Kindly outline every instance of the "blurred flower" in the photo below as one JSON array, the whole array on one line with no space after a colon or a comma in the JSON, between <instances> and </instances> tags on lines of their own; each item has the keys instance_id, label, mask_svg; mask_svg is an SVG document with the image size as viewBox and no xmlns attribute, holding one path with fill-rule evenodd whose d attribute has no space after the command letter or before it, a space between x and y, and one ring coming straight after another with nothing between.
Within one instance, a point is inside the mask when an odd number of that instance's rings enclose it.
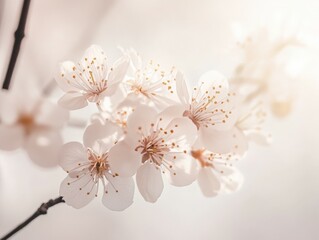
<instances>
[{"instance_id":1,"label":"blurred flower","mask_svg":"<svg viewBox=\"0 0 319 240\"><path fill-rule=\"evenodd\" d=\"M227 193L237 191L242 184L243 180L242 176L233 166L232 161L237 160L235 155L231 153L225 154L219 154L213 153L204 149L195 149L191 151L192 157L197 160L200 169L198 175L197 181L203 194L207 197L213 197L217 195L221 192L225 192Z\"/></svg>"},{"instance_id":2,"label":"blurred flower","mask_svg":"<svg viewBox=\"0 0 319 240\"><path fill-rule=\"evenodd\" d=\"M168 121L160 117L154 109L146 106L139 106L129 118L127 124L127 134L125 139L110 150L110 164L116 169L115 171L121 175L133 176L137 170L136 177L137 185L140 192L146 201L151 202L155 202L160 196L163 190L163 186L162 173L169 177L171 184L178 186L184 186L193 182L196 178L196 174L194 166L195 162L188 154L191 146L196 138L196 128L189 119L181 117Z\"/></svg>"},{"instance_id":3,"label":"blurred flower","mask_svg":"<svg viewBox=\"0 0 319 240\"><path fill-rule=\"evenodd\" d=\"M175 90L175 81L174 81L176 72L173 66L170 71L166 72L161 69L160 65L150 61L146 64L143 61L141 57L134 49L132 49L123 52L130 57L130 66L127 79L124 86L128 93L128 97L126 101L130 100L133 104L134 103L150 104L151 106L155 106L160 110L174 103L176 103L177 97Z\"/></svg>"},{"instance_id":4,"label":"blurred flower","mask_svg":"<svg viewBox=\"0 0 319 240\"><path fill-rule=\"evenodd\" d=\"M243 105L240 110L240 115L236 123L236 127L241 131L243 132L246 137L247 141L252 141L258 144L263 145L268 145L271 143L272 139L271 135L267 132L263 130L262 126L264 122L266 117L266 113L263 109L263 106L261 102L254 102L250 104L243 104Z\"/></svg>"},{"instance_id":5,"label":"blurred flower","mask_svg":"<svg viewBox=\"0 0 319 240\"><path fill-rule=\"evenodd\" d=\"M59 100L59 104L64 107L73 110L82 108L88 105L88 102L93 102L98 103L105 98L104 97L113 95L126 74L129 62L127 58L123 57L116 61L112 68L107 68L106 58L102 49L98 46L93 45L87 49L83 57L80 61L77 66L72 62L68 61L61 64L59 73L56 79L59 86L66 94Z\"/></svg>"},{"instance_id":6,"label":"blurred flower","mask_svg":"<svg viewBox=\"0 0 319 240\"><path fill-rule=\"evenodd\" d=\"M60 190L60 194L68 205L78 208L83 207L92 201L94 197L98 197L99 185L101 182L103 190L102 203L111 210L120 211L125 209L133 203L134 189L134 182L132 177L122 177L113 171L109 160L109 152L112 147L116 146L117 142L122 136L122 132L120 128L114 124L107 121L103 124L96 122L86 128L83 138L84 145L78 142L71 142L64 145L61 152L61 159L60 166L69 174L61 184Z\"/></svg>"},{"instance_id":7,"label":"blurred flower","mask_svg":"<svg viewBox=\"0 0 319 240\"><path fill-rule=\"evenodd\" d=\"M294 85L300 71L301 64L298 50L302 45L299 39L293 35L276 37L272 36L267 28L263 28L258 31L245 37L241 37L242 39L238 44L243 53L243 60L237 67L232 78L232 83L236 84L239 89L249 86L253 89L247 93L247 102L262 97L269 101L269 104L274 115L280 117L286 116L291 110L291 106L294 99L296 90Z\"/></svg>"},{"instance_id":8,"label":"blurred flower","mask_svg":"<svg viewBox=\"0 0 319 240\"><path fill-rule=\"evenodd\" d=\"M13 85L10 91L2 90L1 94L0 121L0 149L9 151L17 149L21 147L25 149L31 159L37 164L44 167L50 167L58 165L58 152L63 143L60 131L65 123L68 119L68 111L45 99L41 94L38 89L34 87L29 83L26 87Z\"/></svg>"}]
</instances>

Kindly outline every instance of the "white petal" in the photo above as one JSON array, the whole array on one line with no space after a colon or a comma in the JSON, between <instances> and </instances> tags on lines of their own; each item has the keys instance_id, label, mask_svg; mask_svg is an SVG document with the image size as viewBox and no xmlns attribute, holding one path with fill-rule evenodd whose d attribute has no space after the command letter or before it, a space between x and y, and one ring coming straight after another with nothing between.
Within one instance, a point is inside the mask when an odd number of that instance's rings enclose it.
<instances>
[{"instance_id":1,"label":"white petal","mask_svg":"<svg viewBox=\"0 0 319 240\"><path fill-rule=\"evenodd\" d=\"M108 79L108 83L111 85L121 82L125 76L126 73L129 65L129 60L127 57L123 57L119 59L114 63L113 68L109 74Z\"/></svg>"},{"instance_id":2,"label":"white petal","mask_svg":"<svg viewBox=\"0 0 319 240\"><path fill-rule=\"evenodd\" d=\"M40 130L38 131L33 131L31 135L27 139L26 143L25 148L31 160L38 165L42 167L53 167L58 165L59 161L59 153L63 143L61 135L58 131L50 130Z\"/></svg>"},{"instance_id":3,"label":"white petal","mask_svg":"<svg viewBox=\"0 0 319 240\"><path fill-rule=\"evenodd\" d=\"M220 178L223 185L222 191L225 193L231 193L239 190L243 183L244 179L241 173L237 170L233 168L225 167L222 169L224 173Z\"/></svg>"},{"instance_id":4,"label":"white petal","mask_svg":"<svg viewBox=\"0 0 319 240\"><path fill-rule=\"evenodd\" d=\"M74 110L82 108L88 105L86 98L81 93L77 92L67 92L65 95L60 98L58 102L61 106L70 110Z\"/></svg>"},{"instance_id":5,"label":"white petal","mask_svg":"<svg viewBox=\"0 0 319 240\"><path fill-rule=\"evenodd\" d=\"M153 108L143 105L141 105L134 111L128 119L127 124L128 138L134 139L142 133L145 135L148 135L152 123L155 124L156 117L157 113Z\"/></svg>"},{"instance_id":6,"label":"white petal","mask_svg":"<svg viewBox=\"0 0 319 240\"><path fill-rule=\"evenodd\" d=\"M22 146L23 145L25 136L24 135L24 130L21 126L17 125L8 126L3 124L0 124L0 149L8 151L14 150Z\"/></svg>"},{"instance_id":7,"label":"white petal","mask_svg":"<svg viewBox=\"0 0 319 240\"><path fill-rule=\"evenodd\" d=\"M70 142L68 143L63 145L60 152L60 160L59 164L65 171L69 172L73 169L77 168L84 164L88 162L87 155L87 153L85 149L81 143L77 142Z\"/></svg>"},{"instance_id":8,"label":"white petal","mask_svg":"<svg viewBox=\"0 0 319 240\"><path fill-rule=\"evenodd\" d=\"M140 98L134 93L129 93L126 97L122 96L121 97L120 101L118 102L120 102L117 106L116 108L131 107L135 108L140 105L141 105L140 100Z\"/></svg>"},{"instance_id":9,"label":"white petal","mask_svg":"<svg viewBox=\"0 0 319 240\"><path fill-rule=\"evenodd\" d=\"M60 187L60 194L63 198L65 200L66 204L78 209L83 207L92 201L95 196L97 193L97 186L93 180L93 178L90 174L89 170L87 170L86 174L84 174L78 178L72 178L68 175L61 184Z\"/></svg>"},{"instance_id":10,"label":"white petal","mask_svg":"<svg viewBox=\"0 0 319 240\"><path fill-rule=\"evenodd\" d=\"M120 127L117 125L111 122L107 121L104 122L106 123L102 124L100 122L96 122L88 126L85 131L83 137L83 142L86 147L95 148L95 146L93 146L97 143L97 139L105 143L106 147L107 148L111 148L114 144L114 143L120 139L123 133Z\"/></svg>"},{"instance_id":11,"label":"white petal","mask_svg":"<svg viewBox=\"0 0 319 240\"><path fill-rule=\"evenodd\" d=\"M217 195L220 190L221 185L218 179L212 171L212 170L213 169L204 167L204 168L201 169L198 176L198 183L202 192L204 196L209 197L213 197Z\"/></svg>"},{"instance_id":12,"label":"white petal","mask_svg":"<svg viewBox=\"0 0 319 240\"><path fill-rule=\"evenodd\" d=\"M228 131L217 131L210 128L202 128L199 132L199 141L196 142L196 148L201 148L203 147L212 152L217 153L228 153L233 152L237 154L242 155L246 152L248 147L247 142L245 137L237 128L233 128Z\"/></svg>"},{"instance_id":13,"label":"white petal","mask_svg":"<svg viewBox=\"0 0 319 240\"><path fill-rule=\"evenodd\" d=\"M65 109L57 105L46 100L44 101L43 101L39 108L36 117L35 115L35 120L37 124L42 125L53 127L61 127L65 124L69 117L69 112Z\"/></svg>"},{"instance_id":14,"label":"white petal","mask_svg":"<svg viewBox=\"0 0 319 240\"><path fill-rule=\"evenodd\" d=\"M55 78L56 81L58 86L65 92L74 91L78 90L77 89L72 83L74 81L73 77L74 73L74 70L72 69L76 68L75 64L73 62L69 61L64 61L66 62L61 63L58 70L56 75Z\"/></svg>"},{"instance_id":15,"label":"white petal","mask_svg":"<svg viewBox=\"0 0 319 240\"><path fill-rule=\"evenodd\" d=\"M143 65L141 64L143 64L142 59L140 55L135 49L131 48L127 50L122 50L122 52L128 56L130 60L132 66L130 66L134 69L132 70L135 71L138 69L142 69Z\"/></svg>"},{"instance_id":16,"label":"white petal","mask_svg":"<svg viewBox=\"0 0 319 240\"><path fill-rule=\"evenodd\" d=\"M146 162L148 163L143 164L137 172L136 177L136 181L139 191L145 200L146 201L155 203L160 196L162 192L164 187L163 182L161 171L155 164L150 163Z\"/></svg>"},{"instance_id":17,"label":"white petal","mask_svg":"<svg viewBox=\"0 0 319 240\"><path fill-rule=\"evenodd\" d=\"M134 175L137 171L141 164L141 155L134 150L134 148L127 143L123 141L121 141L111 148L108 155L108 159L112 173L116 173L120 175L118 176L125 177L129 177Z\"/></svg>"},{"instance_id":18,"label":"white petal","mask_svg":"<svg viewBox=\"0 0 319 240\"><path fill-rule=\"evenodd\" d=\"M240 157L244 156L248 150L248 142L247 138L241 130L237 128L234 128L232 129L233 133L233 147L231 151L231 153L232 153Z\"/></svg>"},{"instance_id":19,"label":"white petal","mask_svg":"<svg viewBox=\"0 0 319 240\"><path fill-rule=\"evenodd\" d=\"M129 64L129 59L125 57L124 57L120 59L113 65L113 67L110 71L108 78L108 89L102 93L102 97L108 96L109 97L115 94L117 89L119 88L119 85L123 80L127 71Z\"/></svg>"},{"instance_id":20,"label":"white petal","mask_svg":"<svg viewBox=\"0 0 319 240\"><path fill-rule=\"evenodd\" d=\"M160 122L161 126L166 127L173 119L183 117L183 114L186 109L186 106L179 104L178 105L174 105L166 108L166 109L159 113L157 119L162 119Z\"/></svg>"},{"instance_id":21,"label":"white petal","mask_svg":"<svg viewBox=\"0 0 319 240\"><path fill-rule=\"evenodd\" d=\"M183 75L179 70L176 75L176 90L179 98L182 104L189 104L190 99L189 92L186 81L185 80Z\"/></svg>"},{"instance_id":22,"label":"white petal","mask_svg":"<svg viewBox=\"0 0 319 240\"><path fill-rule=\"evenodd\" d=\"M182 153L178 153L180 154L174 154L170 156L176 156L176 160L171 158L170 163L171 161L172 169L169 170L171 171L165 171L165 173L169 172L169 175L168 175L170 183L175 186L185 186L189 185L195 181L197 177L198 173L198 167L196 160L191 157L190 155Z\"/></svg>"},{"instance_id":23,"label":"white petal","mask_svg":"<svg viewBox=\"0 0 319 240\"><path fill-rule=\"evenodd\" d=\"M102 200L103 204L109 209L115 211L122 211L127 208L133 203L134 191L135 185L132 177L128 178L114 177L114 179L111 175L111 183L108 183L105 188Z\"/></svg>"},{"instance_id":24,"label":"white petal","mask_svg":"<svg viewBox=\"0 0 319 240\"><path fill-rule=\"evenodd\" d=\"M272 138L270 134L264 131L258 130L248 130L244 132L246 133L245 134L250 142L251 140L257 144L265 146L269 146L271 144L272 140Z\"/></svg>"},{"instance_id":25,"label":"white petal","mask_svg":"<svg viewBox=\"0 0 319 240\"><path fill-rule=\"evenodd\" d=\"M192 145L196 139L197 137L197 128L189 118L182 117L180 118L176 118L169 123L165 129L168 135L166 138L167 140L174 139L174 142L182 143L182 142L188 145Z\"/></svg>"}]
</instances>

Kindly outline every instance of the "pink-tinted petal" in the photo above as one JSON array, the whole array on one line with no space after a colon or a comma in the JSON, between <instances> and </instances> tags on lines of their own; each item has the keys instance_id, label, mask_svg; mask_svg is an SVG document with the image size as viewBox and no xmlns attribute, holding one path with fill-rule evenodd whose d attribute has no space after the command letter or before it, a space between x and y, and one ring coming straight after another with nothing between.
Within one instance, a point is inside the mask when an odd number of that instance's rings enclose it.
<instances>
[{"instance_id":1,"label":"pink-tinted petal","mask_svg":"<svg viewBox=\"0 0 319 240\"><path fill-rule=\"evenodd\" d=\"M247 138L242 131L239 130L241 129L235 128L232 129L233 133L233 146L231 152L236 155L240 157L244 156L248 150L248 143Z\"/></svg>"},{"instance_id":2,"label":"pink-tinted petal","mask_svg":"<svg viewBox=\"0 0 319 240\"><path fill-rule=\"evenodd\" d=\"M141 105L134 111L128 119L127 123L128 139L137 139L141 134L148 135L149 131L151 128L152 124L155 124L157 112L152 108L144 105Z\"/></svg>"},{"instance_id":3,"label":"pink-tinted petal","mask_svg":"<svg viewBox=\"0 0 319 240\"><path fill-rule=\"evenodd\" d=\"M188 104L190 103L190 99L189 92L185 79L183 75L179 70L176 75L176 88L178 96L182 104Z\"/></svg>"},{"instance_id":4,"label":"pink-tinted petal","mask_svg":"<svg viewBox=\"0 0 319 240\"><path fill-rule=\"evenodd\" d=\"M111 180L110 178L111 183L108 183L105 188L102 200L103 204L109 209L115 211L122 211L127 208L133 203L134 191L135 187L134 182L132 177L128 178L114 177L111 176Z\"/></svg>"},{"instance_id":5,"label":"pink-tinted petal","mask_svg":"<svg viewBox=\"0 0 319 240\"><path fill-rule=\"evenodd\" d=\"M65 171L70 172L73 170L77 169L81 169L84 164L88 163L87 155L87 151L86 150L81 143L77 142L69 142L71 143L64 144L61 149L60 152L60 160L59 164Z\"/></svg>"},{"instance_id":6,"label":"pink-tinted petal","mask_svg":"<svg viewBox=\"0 0 319 240\"><path fill-rule=\"evenodd\" d=\"M78 90L78 89L74 83L74 81L75 81L73 77L76 67L74 63L70 61L66 61L62 63L61 63L58 70L56 75L55 78L56 81L58 86L65 92L74 91Z\"/></svg>"},{"instance_id":7,"label":"pink-tinted petal","mask_svg":"<svg viewBox=\"0 0 319 240\"><path fill-rule=\"evenodd\" d=\"M0 125L0 149L4 150L9 151L17 149L23 145L25 136L24 135L24 130L21 126L17 125L12 125L12 126L1 124Z\"/></svg>"},{"instance_id":8,"label":"pink-tinted petal","mask_svg":"<svg viewBox=\"0 0 319 240\"><path fill-rule=\"evenodd\" d=\"M63 107L70 110L74 110L82 108L88 105L86 98L81 93L77 92L67 92L66 94L59 99L58 103Z\"/></svg>"},{"instance_id":9,"label":"pink-tinted petal","mask_svg":"<svg viewBox=\"0 0 319 240\"><path fill-rule=\"evenodd\" d=\"M109 74L108 78L108 82L111 87L114 84L116 84L122 81L125 76L126 73L129 65L129 59L126 57L122 57L115 62L112 69Z\"/></svg>"},{"instance_id":10,"label":"pink-tinted petal","mask_svg":"<svg viewBox=\"0 0 319 240\"><path fill-rule=\"evenodd\" d=\"M211 168L207 168L205 167L201 169L198 175L198 183L202 192L204 196L209 197L213 197L217 195L220 190L221 186L219 180L214 173L213 173Z\"/></svg>"},{"instance_id":11,"label":"pink-tinted petal","mask_svg":"<svg viewBox=\"0 0 319 240\"><path fill-rule=\"evenodd\" d=\"M112 173L116 173L117 174L121 177L129 177L134 175L137 171L141 164L141 155L137 152L127 143L123 141L121 141L109 150L108 159Z\"/></svg>"},{"instance_id":12,"label":"pink-tinted petal","mask_svg":"<svg viewBox=\"0 0 319 240\"><path fill-rule=\"evenodd\" d=\"M160 196L162 192L164 187L163 182L161 171L155 164L147 162L147 163L143 164L137 172L136 177L136 181L139 191L145 200L145 201L155 203Z\"/></svg>"},{"instance_id":13,"label":"pink-tinted petal","mask_svg":"<svg viewBox=\"0 0 319 240\"><path fill-rule=\"evenodd\" d=\"M108 149L112 147L115 143L115 142L119 141L122 136L123 132L119 126L109 121L105 121L103 124L99 122L96 122L88 126L85 131L83 137L83 142L86 147L90 148L94 148L97 141L98 140L99 140L105 143L106 147Z\"/></svg>"},{"instance_id":14,"label":"pink-tinted petal","mask_svg":"<svg viewBox=\"0 0 319 240\"><path fill-rule=\"evenodd\" d=\"M135 49L131 48L127 50L122 50L123 53L127 55L128 55L131 64L134 72L135 71L138 69L142 69L143 65L141 56L140 55Z\"/></svg>"},{"instance_id":15,"label":"pink-tinted petal","mask_svg":"<svg viewBox=\"0 0 319 240\"><path fill-rule=\"evenodd\" d=\"M237 170L233 168L225 167L218 169L223 171L223 174L220 179L223 185L222 190L225 193L231 193L239 190L243 183L244 179L241 173Z\"/></svg>"},{"instance_id":16,"label":"pink-tinted petal","mask_svg":"<svg viewBox=\"0 0 319 240\"><path fill-rule=\"evenodd\" d=\"M196 143L196 148L201 148L203 147L208 150L215 153L226 153L235 152L240 155L243 155L246 151L248 147L247 142L244 135L236 128L232 128L231 130L227 131L217 131L210 128L204 128L199 130L199 139Z\"/></svg>"},{"instance_id":17,"label":"pink-tinted petal","mask_svg":"<svg viewBox=\"0 0 319 240\"><path fill-rule=\"evenodd\" d=\"M167 133L167 135L166 139L169 140L173 138L174 142L187 144L188 145L192 145L196 139L197 137L197 129L196 127L189 118L182 117L180 118L176 118L169 123L165 129Z\"/></svg>"},{"instance_id":18,"label":"pink-tinted petal","mask_svg":"<svg viewBox=\"0 0 319 240\"><path fill-rule=\"evenodd\" d=\"M69 176L67 176L61 184L60 187L60 194L63 198L65 200L66 204L78 209L83 207L90 203L96 195L98 190L97 186L92 177L89 171L87 171L87 172L78 178L73 178Z\"/></svg>"},{"instance_id":19,"label":"pink-tinted petal","mask_svg":"<svg viewBox=\"0 0 319 240\"><path fill-rule=\"evenodd\" d=\"M187 108L183 105L179 104L177 105L173 105L169 107L165 108L165 110L164 110L158 114L157 119L163 119L160 121L160 125L164 127L166 127L172 120L176 118L180 118L183 117L183 114L186 109Z\"/></svg>"},{"instance_id":20,"label":"pink-tinted petal","mask_svg":"<svg viewBox=\"0 0 319 240\"><path fill-rule=\"evenodd\" d=\"M58 131L50 130L40 130L38 131L33 131L31 135L29 135L25 144L25 148L31 160L38 165L42 167L54 167L58 165L59 161L59 153L63 143L61 135Z\"/></svg>"},{"instance_id":21,"label":"pink-tinted petal","mask_svg":"<svg viewBox=\"0 0 319 240\"><path fill-rule=\"evenodd\" d=\"M171 154L170 157L170 162L172 166L172 168L168 170L170 171L165 171L165 173L169 172L169 175L168 175L170 183L175 186L186 186L192 183L196 180L198 172L197 162L188 154L180 153L178 154Z\"/></svg>"}]
</instances>

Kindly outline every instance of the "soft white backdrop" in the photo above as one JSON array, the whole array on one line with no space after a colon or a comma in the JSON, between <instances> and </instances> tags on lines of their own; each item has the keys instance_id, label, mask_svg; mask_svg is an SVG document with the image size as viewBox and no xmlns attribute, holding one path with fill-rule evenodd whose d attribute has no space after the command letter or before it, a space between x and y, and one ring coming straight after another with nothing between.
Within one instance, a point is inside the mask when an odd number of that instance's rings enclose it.
<instances>
[{"instance_id":1,"label":"soft white backdrop","mask_svg":"<svg viewBox=\"0 0 319 240\"><path fill-rule=\"evenodd\" d=\"M286 119L270 119L267 126L274 136L274 144L267 148L251 145L249 155L237 165L245 177L245 182L240 192L211 199L202 196L196 183L186 188L175 188L168 185L159 201L155 204L145 203L137 193L133 206L123 212L112 212L103 207L98 198L84 209L76 210L62 204L50 209L48 215L39 218L11 239L186 239L253 240L306 239L312 240L319 239L319 160L317 152L319 145L319 118L318 109L319 95L318 64L316 39L319 35L318 14L319 2L315 0L204 0L200 1L182 0L98 0L86 1L72 0L64 1L32 0L25 37L13 81L36 81L44 87L52 80L55 69L60 61L69 59L76 60L91 43L100 44L113 59L118 55L117 46L134 47L146 57L155 59L167 66L174 65L183 70L192 82L206 70L217 69L229 76L237 58L233 51L235 40L232 34L232 25L237 22L250 29L260 26L262 22L282 19L282 25L305 35L312 45L307 55L305 73L301 83L300 92L293 113ZM46 170L33 165L22 150L10 153L0 152L0 236L32 213L40 203L58 195L59 184L66 174L59 168ZM0 75L3 80L13 40L13 36L23 0L0 0ZM66 140L81 139L81 130L71 129L64 133Z\"/></svg>"}]
</instances>

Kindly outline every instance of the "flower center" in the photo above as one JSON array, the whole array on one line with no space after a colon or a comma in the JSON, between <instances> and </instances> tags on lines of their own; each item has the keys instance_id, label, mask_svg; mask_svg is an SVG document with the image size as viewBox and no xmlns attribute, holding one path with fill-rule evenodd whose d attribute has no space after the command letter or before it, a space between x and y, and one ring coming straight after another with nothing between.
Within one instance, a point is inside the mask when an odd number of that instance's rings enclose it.
<instances>
[{"instance_id":1,"label":"flower center","mask_svg":"<svg viewBox=\"0 0 319 240\"><path fill-rule=\"evenodd\" d=\"M213 167L212 159L213 155L211 153L211 158L207 159L208 158L204 155L205 149L200 149L196 150L192 150L191 153L192 157L198 161L200 163L201 167ZM210 161L207 160L212 160Z\"/></svg>"},{"instance_id":2,"label":"flower center","mask_svg":"<svg viewBox=\"0 0 319 240\"><path fill-rule=\"evenodd\" d=\"M232 113L231 111L226 111L223 107L224 103L229 101L227 98L225 102L224 101L220 101L220 102L211 100L214 98L208 98L204 97L197 102L194 98L189 106L189 109L184 111L183 115L184 117L188 117L194 123L198 130L201 127L206 127L213 126L217 124L225 124L229 117Z\"/></svg>"},{"instance_id":3,"label":"flower center","mask_svg":"<svg viewBox=\"0 0 319 240\"><path fill-rule=\"evenodd\" d=\"M134 83L131 86L131 91L135 93L137 95L141 94L142 95L146 97L147 98L149 98L149 94L146 89L143 89L143 88L140 84Z\"/></svg>"},{"instance_id":4,"label":"flower center","mask_svg":"<svg viewBox=\"0 0 319 240\"><path fill-rule=\"evenodd\" d=\"M165 154L169 152L169 148L168 147L166 143L165 145L165 140L159 136L159 132L154 132L147 137L143 137L140 141L139 139L140 145L137 146L135 150L137 151L141 149L142 159L142 163L143 163L149 160L149 161L153 162L159 166L162 164L163 158Z\"/></svg>"},{"instance_id":5,"label":"flower center","mask_svg":"<svg viewBox=\"0 0 319 240\"><path fill-rule=\"evenodd\" d=\"M210 102L204 103L206 102L198 103L195 101L194 100L190 106L189 105L189 110L185 110L183 114L184 117L188 117L194 123L198 130L201 126L215 125L214 121L212 121L212 117L214 113L215 112L211 112L206 108L209 106Z\"/></svg>"},{"instance_id":6,"label":"flower center","mask_svg":"<svg viewBox=\"0 0 319 240\"><path fill-rule=\"evenodd\" d=\"M90 168L89 166L90 171L96 175L96 176L100 177L104 175L105 171L108 171L109 169L109 165L107 160L108 156L106 152L101 155L96 154L93 150L89 149L88 150L88 159L90 162Z\"/></svg>"},{"instance_id":7,"label":"flower center","mask_svg":"<svg viewBox=\"0 0 319 240\"><path fill-rule=\"evenodd\" d=\"M33 128L35 124L34 122L34 118L32 116L28 115L21 115L18 119L18 124L22 125L24 128L26 134L28 134L32 131L32 127Z\"/></svg>"}]
</instances>

